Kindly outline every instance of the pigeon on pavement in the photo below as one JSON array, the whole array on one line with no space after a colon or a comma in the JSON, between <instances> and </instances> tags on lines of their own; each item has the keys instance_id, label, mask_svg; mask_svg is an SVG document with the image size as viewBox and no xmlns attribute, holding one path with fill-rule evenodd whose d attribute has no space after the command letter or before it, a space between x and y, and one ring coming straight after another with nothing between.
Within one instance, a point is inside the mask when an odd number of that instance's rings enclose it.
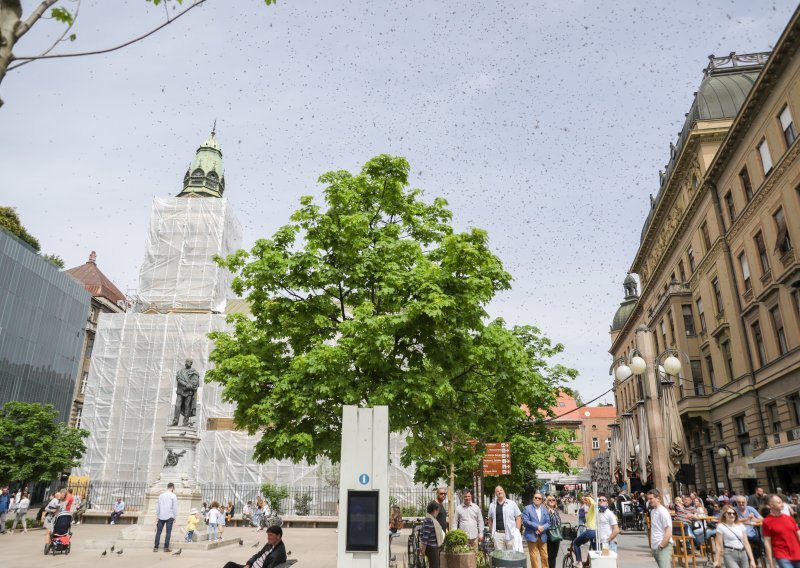
<instances>
[{"instance_id":1,"label":"pigeon on pavement","mask_svg":"<svg viewBox=\"0 0 800 568\"><path fill-rule=\"evenodd\" d=\"M115 548L115 544L114 546L113 543L110 549L110 552L114 552Z\"/></svg>"},{"instance_id":2,"label":"pigeon on pavement","mask_svg":"<svg viewBox=\"0 0 800 568\"><path fill-rule=\"evenodd\" d=\"M244 543L242 538L240 538L238 542L239 544L239 546L243 546Z\"/></svg>"},{"instance_id":3,"label":"pigeon on pavement","mask_svg":"<svg viewBox=\"0 0 800 568\"><path fill-rule=\"evenodd\" d=\"M101 553L101 557L105 557L107 554L107 550L105 550Z\"/></svg>"},{"instance_id":4,"label":"pigeon on pavement","mask_svg":"<svg viewBox=\"0 0 800 568\"><path fill-rule=\"evenodd\" d=\"M178 548L180 549L176 552L175 552L171 554L176 556L181 554L182 552L182 548Z\"/></svg>"},{"instance_id":5,"label":"pigeon on pavement","mask_svg":"<svg viewBox=\"0 0 800 568\"><path fill-rule=\"evenodd\" d=\"M121 555L123 553L123 549L121 549L116 552L117 555Z\"/></svg>"},{"instance_id":6,"label":"pigeon on pavement","mask_svg":"<svg viewBox=\"0 0 800 568\"><path fill-rule=\"evenodd\" d=\"M252 548L257 548L259 544L259 541L257 541L253 546L252 544Z\"/></svg>"}]
</instances>

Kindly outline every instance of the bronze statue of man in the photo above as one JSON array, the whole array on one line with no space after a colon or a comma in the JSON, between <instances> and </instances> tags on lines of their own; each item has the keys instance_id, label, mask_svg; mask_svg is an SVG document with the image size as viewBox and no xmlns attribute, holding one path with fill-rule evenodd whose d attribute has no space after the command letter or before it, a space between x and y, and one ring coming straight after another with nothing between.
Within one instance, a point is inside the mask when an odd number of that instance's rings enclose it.
<instances>
[{"instance_id":1,"label":"bronze statue of man","mask_svg":"<svg viewBox=\"0 0 800 568\"><path fill-rule=\"evenodd\" d=\"M196 393L199 387L200 379L200 375L192 366L193 362L190 358L185 361L185 368L178 371L176 375L177 383L176 391L177 397L174 413L174 419L170 426L178 426L180 415L183 414L184 418L183 426L190 426L190 418L196 414Z\"/></svg>"}]
</instances>

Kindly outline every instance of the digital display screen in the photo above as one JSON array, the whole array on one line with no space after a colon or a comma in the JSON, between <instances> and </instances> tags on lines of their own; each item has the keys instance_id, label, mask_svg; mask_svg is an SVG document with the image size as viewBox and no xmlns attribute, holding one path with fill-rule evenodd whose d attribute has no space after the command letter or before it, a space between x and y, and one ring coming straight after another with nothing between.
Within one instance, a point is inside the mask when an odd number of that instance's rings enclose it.
<instances>
[{"instance_id":1,"label":"digital display screen","mask_svg":"<svg viewBox=\"0 0 800 568\"><path fill-rule=\"evenodd\" d=\"M378 552L379 491L363 491L349 490L347 501L346 542L346 551L361 552Z\"/></svg>"}]
</instances>

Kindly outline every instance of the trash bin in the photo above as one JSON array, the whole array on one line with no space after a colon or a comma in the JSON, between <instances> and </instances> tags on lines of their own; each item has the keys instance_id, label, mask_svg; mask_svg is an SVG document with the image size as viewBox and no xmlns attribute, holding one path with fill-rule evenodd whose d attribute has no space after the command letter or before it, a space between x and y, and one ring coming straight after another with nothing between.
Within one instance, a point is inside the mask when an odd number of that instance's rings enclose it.
<instances>
[{"instance_id":1,"label":"trash bin","mask_svg":"<svg viewBox=\"0 0 800 568\"><path fill-rule=\"evenodd\" d=\"M492 568L496 568L500 567L507 568L526 568L527 564L527 555L523 553L511 550L496 550L491 553L491 562Z\"/></svg>"}]
</instances>

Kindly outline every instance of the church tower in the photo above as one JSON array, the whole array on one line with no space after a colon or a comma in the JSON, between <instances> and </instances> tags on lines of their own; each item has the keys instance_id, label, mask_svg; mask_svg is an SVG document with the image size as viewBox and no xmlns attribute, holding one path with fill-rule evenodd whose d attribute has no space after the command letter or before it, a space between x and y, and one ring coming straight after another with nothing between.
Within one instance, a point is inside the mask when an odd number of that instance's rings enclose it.
<instances>
[{"instance_id":1,"label":"church tower","mask_svg":"<svg viewBox=\"0 0 800 568\"><path fill-rule=\"evenodd\" d=\"M215 137L216 133L214 127L209 138L204 141L198 149L192 162L185 174L183 181L183 189L177 197L211 197L222 198L225 188L225 180L222 165L222 151Z\"/></svg>"}]
</instances>

